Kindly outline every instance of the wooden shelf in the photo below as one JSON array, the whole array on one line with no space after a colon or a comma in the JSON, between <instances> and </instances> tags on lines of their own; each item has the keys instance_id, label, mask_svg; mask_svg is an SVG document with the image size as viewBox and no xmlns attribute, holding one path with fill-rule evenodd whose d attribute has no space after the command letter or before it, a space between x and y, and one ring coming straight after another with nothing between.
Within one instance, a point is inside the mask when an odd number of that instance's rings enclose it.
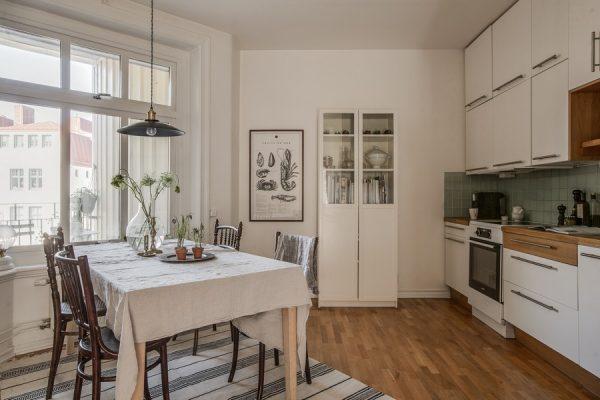
<instances>
[{"instance_id":1,"label":"wooden shelf","mask_svg":"<svg viewBox=\"0 0 600 400\"><path fill-rule=\"evenodd\" d=\"M354 134L323 134L322 136L325 138L341 138L350 137L354 137Z\"/></svg>"},{"instance_id":2,"label":"wooden shelf","mask_svg":"<svg viewBox=\"0 0 600 400\"><path fill-rule=\"evenodd\" d=\"M355 170L352 168L324 168L325 171L330 172L352 172Z\"/></svg>"},{"instance_id":3,"label":"wooden shelf","mask_svg":"<svg viewBox=\"0 0 600 400\"><path fill-rule=\"evenodd\" d=\"M392 172L395 171L391 168L365 168L364 167L363 172Z\"/></svg>"},{"instance_id":4,"label":"wooden shelf","mask_svg":"<svg viewBox=\"0 0 600 400\"><path fill-rule=\"evenodd\" d=\"M590 140L582 142L581 147L583 148L596 147L600 146L600 139L592 139L594 140Z\"/></svg>"}]
</instances>

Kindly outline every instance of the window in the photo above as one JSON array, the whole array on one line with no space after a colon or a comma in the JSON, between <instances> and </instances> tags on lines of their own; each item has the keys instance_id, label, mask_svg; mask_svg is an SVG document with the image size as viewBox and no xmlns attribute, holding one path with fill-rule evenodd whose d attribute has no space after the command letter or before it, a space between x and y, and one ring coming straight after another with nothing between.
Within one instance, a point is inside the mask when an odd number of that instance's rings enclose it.
<instances>
[{"instance_id":1,"label":"window","mask_svg":"<svg viewBox=\"0 0 600 400\"><path fill-rule=\"evenodd\" d=\"M23 206L15 205L11 205L9 211L10 215L10 219L14 226L14 222L24 220L24 216L23 212L24 208ZM17 225L19 225L18 222Z\"/></svg>"},{"instance_id":2,"label":"window","mask_svg":"<svg viewBox=\"0 0 600 400\"><path fill-rule=\"evenodd\" d=\"M28 147L31 148L38 147L39 141L39 136L37 135L29 135L28 138Z\"/></svg>"},{"instance_id":3,"label":"window","mask_svg":"<svg viewBox=\"0 0 600 400\"><path fill-rule=\"evenodd\" d=\"M41 189L43 185L42 176L42 169L29 169L29 189Z\"/></svg>"},{"instance_id":4,"label":"window","mask_svg":"<svg viewBox=\"0 0 600 400\"><path fill-rule=\"evenodd\" d=\"M71 44L70 79L71 89L91 93L105 93L116 97L120 97L120 57L117 55L86 48Z\"/></svg>"},{"instance_id":5,"label":"window","mask_svg":"<svg viewBox=\"0 0 600 400\"><path fill-rule=\"evenodd\" d=\"M0 26L0 60L4 60L0 64L0 77L44 85L60 87L60 41L56 39L34 35L16 30ZM43 68L32 68L32 66L43 66ZM5 61L10 59L10 63Z\"/></svg>"},{"instance_id":6,"label":"window","mask_svg":"<svg viewBox=\"0 0 600 400\"><path fill-rule=\"evenodd\" d=\"M42 207L40 206L29 206L29 218L30 220L34 220L41 219L42 217Z\"/></svg>"},{"instance_id":7,"label":"window","mask_svg":"<svg viewBox=\"0 0 600 400\"><path fill-rule=\"evenodd\" d=\"M151 69L149 63L136 60L129 60L129 99L147 102L150 102L150 83L151 79L150 74ZM158 65L154 63L154 101L156 104L171 105L171 72L169 67Z\"/></svg>"},{"instance_id":8,"label":"window","mask_svg":"<svg viewBox=\"0 0 600 400\"><path fill-rule=\"evenodd\" d=\"M9 135L0 135L0 148L4 148L8 147L9 143Z\"/></svg>"},{"instance_id":9,"label":"window","mask_svg":"<svg viewBox=\"0 0 600 400\"><path fill-rule=\"evenodd\" d=\"M75 177L79 177L79 170L77 168L73 168L74 170L74 175Z\"/></svg>"},{"instance_id":10,"label":"window","mask_svg":"<svg viewBox=\"0 0 600 400\"><path fill-rule=\"evenodd\" d=\"M22 169L10 169L10 189L12 190L19 189L23 189L24 185L24 170Z\"/></svg>"},{"instance_id":11,"label":"window","mask_svg":"<svg viewBox=\"0 0 600 400\"><path fill-rule=\"evenodd\" d=\"M14 147L16 148L20 148L24 147L24 136L22 135L14 135L13 140L14 138Z\"/></svg>"},{"instance_id":12,"label":"window","mask_svg":"<svg viewBox=\"0 0 600 400\"><path fill-rule=\"evenodd\" d=\"M42 147L44 148L48 148L52 146L52 135L42 135Z\"/></svg>"}]
</instances>

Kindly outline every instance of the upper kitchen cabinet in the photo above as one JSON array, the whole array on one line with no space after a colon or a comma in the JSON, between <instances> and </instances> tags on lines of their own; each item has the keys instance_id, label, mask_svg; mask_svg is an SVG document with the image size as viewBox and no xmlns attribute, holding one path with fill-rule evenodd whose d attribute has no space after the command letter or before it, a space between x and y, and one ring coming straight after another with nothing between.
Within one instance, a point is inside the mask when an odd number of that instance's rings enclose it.
<instances>
[{"instance_id":1,"label":"upper kitchen cabinet","mask_svg":"<svg viewBox=\"0 0 600 400\"><path fill-rule=\"evenodd\" d=\"M493 168L497 170L507 170L529 166L531 162L531 80L527 80L521 84L495 97L492 101L493 127Z\"/></svg>"},{"instance_id":2,"label":"upper kitchen cabinet","mask_svg":"<svg viewBox=\"0 0 600 400\"><path fill-rule=\"evenodd\" d=\"M465 100L466 108L469 109L492 98L492 28L488 27L485 31L470 44L465 50Z\"/></svg>"},{"instance_id":3,"label":"upper kitchen cabinet","mask_svg":"<svg viewBox=\"0 0 600 400\"><path fill-rule=\"evenodd\" d=\"M483 173L490 171L493 155L493 151L492 142L493 144L492 108L493 100L480 105L466 112L466 171L468 174Z\"/></svg>"},{"instance_id":4,"label":"upper kitchen cabinet","mask_svg":"<svg viewBox=\"0 0 600 400\"><path fill-rule=\"evenodd\" d=\"M531 0L520 0L492 25L493 75L493 94L497 95L530 77L531 65L531 29L532 7Z\"/></svg>"},{"instance_id":5,"label":"upper kitchen cabinet","mask_svg":"<svg viewBox=\"0 0 600 400\"><path fill-rule=\"evenodd\" d=\"M531 74L535 75L560 62L568 58L569 34L569 0L532 0L532 26L531 30L532 40L531 58L532 66Z\"/></svg>"},{"instance_id":6,"label":"upper kitchen cabinet","mask_svg":"<svg viewBox=\"0 0 600 400\"><path fill-rule=\"evenodd\" d=\"M570 74L569 85L570 89L578 88L600 78L600 0L570 0L569 19L569 64Z\"/></svg>"}]
</instances>

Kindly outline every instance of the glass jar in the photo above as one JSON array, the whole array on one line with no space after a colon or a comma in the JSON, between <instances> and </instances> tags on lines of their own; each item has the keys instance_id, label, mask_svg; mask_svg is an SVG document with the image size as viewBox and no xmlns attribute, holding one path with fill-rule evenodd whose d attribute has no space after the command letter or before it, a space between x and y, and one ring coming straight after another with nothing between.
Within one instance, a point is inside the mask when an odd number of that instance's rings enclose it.
<instances>
[{"instance_id":1,"label":"glass jar","mask_svg":"<svg viewBox=\"0 0 600 400\"><path fill-rule=\"evenodd\" d=\"M140 204L136 214L129 222L126 229L126 236L128 244L135 250L139 252L144 252L145 250L159 249L163 242L166 233L164 225L161 222L159 218L152 216L149 220L144 213ZM154 221L155 234L153 236L151 220ZM154 214L154 208L153 206L150 213ZM147 237L147 249L146 248L145 237Z\"/></svg>"}]
</instances>

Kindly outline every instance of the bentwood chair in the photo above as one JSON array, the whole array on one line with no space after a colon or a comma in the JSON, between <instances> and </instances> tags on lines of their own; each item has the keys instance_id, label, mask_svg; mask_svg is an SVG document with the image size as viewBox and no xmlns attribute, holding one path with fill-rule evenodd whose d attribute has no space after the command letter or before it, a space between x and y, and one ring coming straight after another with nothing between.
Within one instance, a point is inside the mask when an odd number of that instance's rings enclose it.
<instances>
[{"instance_id":1,"label":"bentwood chair","mask_svg":"<svg viewBox=\"0 0 600 400\"><path fill-rule=\"evenodd\" d=\"M101 382L115 382L116 376L101 375L101 361L118 359L120 342L108 327L99 327L98 316L87 256L81 256L76 259L71 257L73 253L72 246L67 246L65 250L59 252L54 256L63 284L65 295L72 311L73 318L79 329L78 357L76 369L76 377L74 389L74 399L80 399L84 379L92 381L92 400L99 400L101 395ZM163 399L169 400L168 362L167 343L171 338L167 338L146 343L146 351L156 351L160 354L158 360L145 368L145 375L144 396L147 400L151 399L149 390L147 372L157 366L161 365L162 391ZM92 369L91 374L85 372L87 362L91 362Z\"/></svg>"},{"instance_id":2,"label":"bentwood chair","mask_svg":"<svg viewBox=\"0 0 600 400\"><path fill-rule=\"evenodd\" d=\"M60 226L57 230L56 235L43 234L43 246L46 259L53 311L54 324L52 353L46 391L46 399L52 398L54 383L64 342L65 336L79 336L79 331L68 331L67 326L69 322L73 321L73 314L68 302L61 300L61 296L56 275L54 256L57 252L64 250L64 234L63 230ZM96 307L99 316L104 316L106 313L106 305L97 297L95 297ZM69 255L74 259L74 254Z\"/></svg>"},{"instance_id":3,"label":"bentwood chair","mask_svg":"<svg viewBox=\"0 0 600 400\"><path fill-rule=\"evenodd\" d=\"M259 343L259 369L257 393L256 399L261 400L264 389L265 361L266 359L266 347L264 343ZM232 322L231 325L233 343L232 362L228 382L232 382L236 371L239 351L239 339L240 331ZM304 259L303 269L308 268L309 262L312 267L316 266L317 248L318 238L308 238L309 248L305 249L308 257L299 257ZM289 255L284 251L278 251L280 242L282 238L282 234L277 231L275 242L275 258L284 261L299 263L301 261L294 259L289 259ZM307 349L306 353L305 370L306 383L311 384L312 380ZM274 364L279 367L279 349L274 348ZM291 258L298 255L295 251ZM245 318L253 319L253 315Z\"/></svg>"}]
</instances>

